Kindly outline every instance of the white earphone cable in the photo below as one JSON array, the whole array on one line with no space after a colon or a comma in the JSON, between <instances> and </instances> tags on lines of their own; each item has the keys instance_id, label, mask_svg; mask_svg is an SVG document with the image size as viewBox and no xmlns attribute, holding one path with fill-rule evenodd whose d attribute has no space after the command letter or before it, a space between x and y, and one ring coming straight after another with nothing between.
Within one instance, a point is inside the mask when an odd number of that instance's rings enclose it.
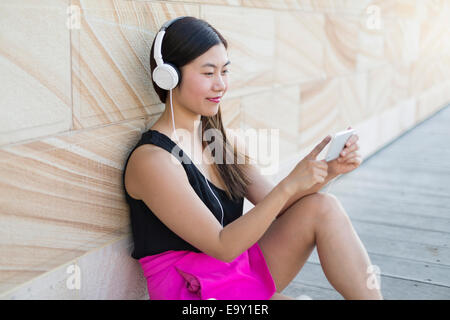
<instances>
[{"instance_id":1,"label":"white earphone cable","mask_svg":"<svg viewBox=\"0 0 450 320\"><path fill-rule=\"evenodd\" d=\"M174 119L174 115L172 101L172 89L169 90L170 100L171 112L173 127L175 135L177 142L179 142L179 140L176 132Z\"/></svg>"},{"instance_id":2,"label":"white earphone cable","mask_svg":"<svg viewBox=\"0 0 450 320\"><path fill-rule=\"evenodd\" d=\"M214 193L211 188L205 176L205 180L210 190L218 202L220 206L222 214L221 224L223 228L223 222L224 214L223 209L219 200Z\"/></svg>"},{"instance_id":3,"label":"white earphone cable","mask_svg":"<svg viewBox=\"0 0 450 320\"><path fill-rule=\"evenodd\" d=\"M173 108L172 101L172 89L170 89L169 92L170 98L171 112L173 127L177 142L179 142L179 140L176 132L174 118ZM204 176L206 184L208 185L208 187L215 198L218 202L221 210L222 215L221 222L222 228L223 226L224 212L220 201L212 190L207 180L206 176Z\"/></svg>"}]
</instances>

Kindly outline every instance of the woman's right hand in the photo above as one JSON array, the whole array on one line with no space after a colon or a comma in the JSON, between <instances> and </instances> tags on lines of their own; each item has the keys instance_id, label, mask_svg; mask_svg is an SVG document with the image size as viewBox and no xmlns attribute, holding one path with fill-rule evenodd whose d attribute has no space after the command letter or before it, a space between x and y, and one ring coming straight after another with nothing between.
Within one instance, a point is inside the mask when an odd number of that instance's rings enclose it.
<instances>
[{"instance_id":1,"label":"woman's right hand","mask_svg":"<svg viewBox=\"0 0 450 320\"><path fill-rule=\"evenodd\" d=\"M324 160L315 160L318 155L328 143L331 139L331 135L328 135L306 156L302 159L288 175L285 179L284 179L290 190L295 193L301 190L306 190L310 188L315 184L324 182L326 177L328 174L328 163Z\"/></svg>"}]
</instances>

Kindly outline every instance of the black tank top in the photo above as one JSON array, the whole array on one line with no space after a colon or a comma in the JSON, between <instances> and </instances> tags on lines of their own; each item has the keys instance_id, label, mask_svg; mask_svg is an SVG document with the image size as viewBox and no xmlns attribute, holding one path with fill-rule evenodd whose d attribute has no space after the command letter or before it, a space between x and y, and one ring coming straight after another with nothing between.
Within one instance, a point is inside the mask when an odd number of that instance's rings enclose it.
<instances>
[{"instance_id":1,"label":"black tank top","mask_svg":"<svg viewBox=\"0 0 450 320\"><path fill-rule=\"evenodd\" d=\"M160 147L173 154L181 163L186 172L189 182L197 195L205 204L220 223L222 218L222 212L219 203L212 193L205 181L206 178L179 146L166 135L158 131L151 129L142 134L141 138L129 154L125 163L122 179L126 200L129 205L130 211L131 228L134 244L134 249L130 257L136 259L140 259L146 256L161 253L170 250L187 250L197 252L202 252L184 240L164 225L145 203L130 196L126 190L124 181L126 168L130 157L133 151L138 147L144 144L152 144ZM244 197L234 201L229 198L224 190L214 185L208 180L209 185L216 196L220 201L224 212L223 225L225 226L243 215L243 207Z\"/></svg>"}]
</instances>

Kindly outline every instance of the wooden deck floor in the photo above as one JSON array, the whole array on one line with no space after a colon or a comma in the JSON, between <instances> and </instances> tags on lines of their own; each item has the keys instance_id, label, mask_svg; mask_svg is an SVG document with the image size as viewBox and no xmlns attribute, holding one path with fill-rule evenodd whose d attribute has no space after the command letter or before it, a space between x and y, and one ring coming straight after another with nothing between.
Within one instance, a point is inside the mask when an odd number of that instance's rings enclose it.
<instances>
[{"instance_id":1,"label":"wooden deck floor","mask_svg":"<svg viewBox=\"0 0 450 320\"><path fill-rule=\"evenodd\" d=\"M407 300L450 299L450 107L449 105L410 130L363 162L358 169L335 180L328 191L337 196L346 210L356 231L367 250L373 264L379 267L381 274L381 290L385 299ZM344 299L330 284L323 273L316 248L303 268L283 293L293 297L305 296L315 299Z\"/></svg>"}]
</instances>

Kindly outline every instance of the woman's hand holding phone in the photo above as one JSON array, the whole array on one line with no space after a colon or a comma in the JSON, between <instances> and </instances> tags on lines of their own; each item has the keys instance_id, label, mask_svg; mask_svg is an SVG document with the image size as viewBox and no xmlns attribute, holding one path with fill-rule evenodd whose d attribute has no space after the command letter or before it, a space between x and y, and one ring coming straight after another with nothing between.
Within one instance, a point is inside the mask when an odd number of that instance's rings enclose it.
<instances>
[{"instance_id":1,"label":"woman's hand holding phone","mask_svg":"<svg viewBox=\"0 0 450 320\"><path fill-rule=\"evenodd\" d=\"M322 140L309 154L302 159L288 175L285 179L286 183L292 192L293 194L301 190L307 190L315 184L324 182L328 174L328 163L324 160L315 160L319 154L329 142L331 140L331 136L329 135Z\"/></svg>"},{"instance_id":2,"label":"woman's hand holding phone","mask_svg":"<svg viewBox=\"0 0 450 320\"><path fill-rule=\"evenodd\" d=\"M327 155L326 160L328 160L328 173L335 176L348 173L358 168L362 161L361 154L356 150L359 150L359 145L358 143L359 137L351 127L348 127L347 130L336 134L335 137L340 135L343 139L335 139L335 143L330 146L329 151ZM349 138L349 134L351 134Z\"/></svg>"}]
</instances>

